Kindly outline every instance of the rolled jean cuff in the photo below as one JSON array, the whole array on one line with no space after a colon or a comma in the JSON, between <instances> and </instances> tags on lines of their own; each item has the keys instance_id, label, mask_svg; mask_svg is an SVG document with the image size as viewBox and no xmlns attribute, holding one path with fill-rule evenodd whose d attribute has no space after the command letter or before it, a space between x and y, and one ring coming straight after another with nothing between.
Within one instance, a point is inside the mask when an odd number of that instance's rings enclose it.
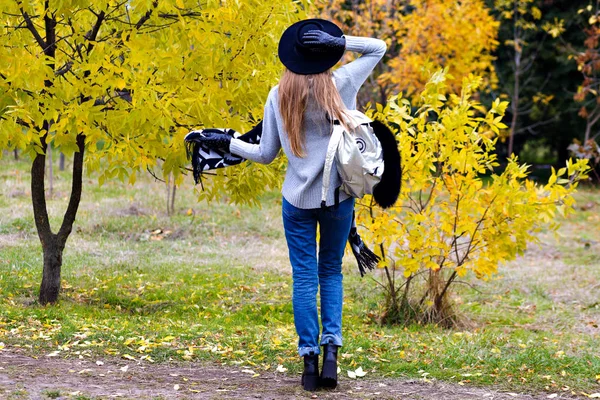
<instances>
[{"instance_id":1,"label":"rolled jean cuff","mask_svg":"<svg viewBox=\"0 0 600 400\"><path fill-rule=\"evenodd\" d=\"M321 345L332 344L341 347L342 345L342 339L340 336L329 334L327 334L322 336L321 341Z\"/></svg>"},{"instance_id":2,"label":"rolled jean cuff","mask_svg":"<svg viewBox=\"0 0 600 400\"><path fill-rule=\"evenodd\" d=\"M299 347L298 350L299 355L302 357L302 356L311 355L311 351L314 355L316 355L320 354L320 347L318 346L314 347Z\"/></svg>"}]
</instances>

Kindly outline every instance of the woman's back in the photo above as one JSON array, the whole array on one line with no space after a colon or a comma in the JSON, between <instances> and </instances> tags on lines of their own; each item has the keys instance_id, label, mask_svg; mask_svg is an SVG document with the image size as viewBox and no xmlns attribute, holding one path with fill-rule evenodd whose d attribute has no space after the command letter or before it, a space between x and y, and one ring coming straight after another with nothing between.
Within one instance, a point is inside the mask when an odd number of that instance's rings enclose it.
<instances>
[{"instance_id":1,"label":"woman's back","mask_svg":"<svg viewBox=\"0 0 600 400\"><path fill-rule=\"evenodd\" d=\"M260 146L251 145L239 140L232 140L230 148L233 153L257 162L270 163L276 156L281 147L288 158L288 166L282 190L283 195L289 203L299 208L307 209L320 207L323 170L330 133L330 123L326 118L322 108L316 103L312 94L309 95L304 116L304 157L295 156L291 148L289 137L284 127L284 122L280 111L279 84L270 91L264 110L263 131ZM346 36L346 49L363 53L361 57L335 70L332 75L341 98L347 109L356 109L356 98L358 91L386 50L385 42L378 39ZM326 205L335 204L335 188L340 185L337 170L333 170L331 186L327 196ZM350 196L340 192L338 201L342 201Z\"/></svg>"}]
</instances>

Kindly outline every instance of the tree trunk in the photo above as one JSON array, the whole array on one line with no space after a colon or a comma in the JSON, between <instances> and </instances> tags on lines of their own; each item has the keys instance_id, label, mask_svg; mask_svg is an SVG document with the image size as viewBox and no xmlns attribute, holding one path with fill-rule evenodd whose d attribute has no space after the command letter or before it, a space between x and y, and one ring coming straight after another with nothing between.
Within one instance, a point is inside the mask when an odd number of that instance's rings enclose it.
<instances>
[{"instance_id":1,"label":"tree trunk","mask_svg":"<svg viewBox=\"0 0 600 400\"><path fill-rule=\"evenodd\" d=\"M507 154L509 157L513 154L514 146L514 137L517 125L518 117L518 94L515 96L513 96L512 107L511 105L512 113L509 141L508 146L508 150ZM518 82L515 82L515 87L519 87L518 86ZM514 79L519 79L516 75ZM515 88L515 90L519 90L517 89Z\"/></svg>"},{"instance_id":2,"label":"tree trunk","mask_svg":"<svg viewBox=\"0 0 600 400\"><path fill-rule=\"evenodd\" d=\"M60 290L61 277L62 255L64 248L64 244L58 243L57 237L53 235L52 240L43 249L44 259L42 283L40 288L39 303L44 304L53 303L57 301Z\"/></svg>"},{"instance_id":3,"label":"tree trunk","mask_svg":"<svg viewBox=\"0 0 600 400\"><path fill-rule=\"evenodd\" d=\"M167 192L167 202L166 206L167 210L167 215L173 215L175 210L175 206L176 184L175 178L170 173L166 180Z\"/></svg>"},{"instance_id":4,"label":"tree trunk","mask_svg":"<svg viewBox=\"0 0 600 400\"><path fill-rule=\"evenodd\" d=\"M171 175L170 173L167 177L166 184L167 191L166 198L166 205L167 215L170 215L170 202L171 194L170 196L171 184Z\"/></svg>"},{"instance_id":5,"label":"tree trunk","mask_svg":"<svg viewBox=\"0 0 600 400\"><path fill-rule=\"evenodd\" d=\"M170 215L173 215L175 212L175 204L176 186L175 179L173 179L173 184L171 193L170 210Z\"/></svg>"},{"instance_id":6,"label":"tree trunk","mask_svg":"<svg viewBox=\"0 0 600 400\"><path fill-rule=\"evenodd\" d=\"M15 149L14 152L14 158L15 160L19 160L19 154L17 149Z\"/></svg>"},{"instance_id":7,"label":"tree trunk","mask_svg":"<svg viewBox=\"0 0 600 400\"><path fill-rule=\"evenodd\" d=\"M513 37L515 49L514 60L514 83L511 108L512 116L509 136L508 151L509 158L513 154L514 148L514 137L516 130L518 119L518 113L520 90L520 77L521 69L520 71L522 51L521 45L523 45L520 40L520 31L517 27L517 23L519 15L518 12L518 1L514 0L514 14Z\"/></svg>"},{"instance_id":8,"label":"tree trunk","mask_svg":"<svg viewBox=\"0 0 600 400\"><path fill-rule=\"evenodd\" d=\"M49 281L46 277L50 278L51 274L47 273L46 254L51 255L49 249L53 246L55 239L50 227L46 205L45 190L45 168L46 158L45 154L46 148L46 134L40 140L43 153L37 154L33 161L31 171L31 184L32 202L35 222L37 231L42 247L44 255L43 280L42 286L40 290L40 303L45 304L56 300L58 293L58 287L52 289L50 285L57 283L51 279ZM46 132L48 124L45 121L44 128ZM60 265L57 272L60 278Z\"/></svg>"},{"instance_id":9,"label":"tree trunk","mask_svg":"<svg viewBox=\"0 0 600 400\"><path fill-rule=\"evenodd\" d=\"M47 156L48 179L49 183L49 194L51 199L53 196L53 167L52 146L51 144L47 146L47 152L46 150Z\"/></svg>"},{"instance_id":10,"label":"tree trunk","mask_svg":"<svg viewBox=\"0 0 600 400\"><path fill-rule=\"evenodd\" d=\"M59 169L60 171L64 171L65 167L65 157L64 153L61 152L60 154L59 163Z\"/></svg>"},{"instance_id":11,"label":"tree trunk","mask_svg":"<svg viewBox=\"0 0 600 400\"><path fill-rule=\"evenodd\" d=\"M42 283L40 287L39 302L43 304L56 303L60 290L60 282L62 262L62 255L67 239L71 232L81 198L82 184L83 161L85 145L85 135L77 135L78 152L74 154L73 167L72 188L68 206L60 228L57 234L53 234L50 226L46 204L44 180L45 176L45 154L38 154L33 162L31 172L31 186L34 217L39 238L42 245L44 259ZM46 152L46 136L42 136L41 140L42 150ZM44 128L47 133L48 123L44 121Z\"/></svg>"}]
</instances>

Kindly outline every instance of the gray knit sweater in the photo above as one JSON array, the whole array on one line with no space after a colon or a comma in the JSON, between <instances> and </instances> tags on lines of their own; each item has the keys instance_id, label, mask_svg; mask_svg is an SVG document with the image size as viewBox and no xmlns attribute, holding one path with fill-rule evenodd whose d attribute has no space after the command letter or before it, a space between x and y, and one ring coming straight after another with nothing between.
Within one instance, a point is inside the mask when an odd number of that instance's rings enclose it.
<instances>
[{"instance_id":1,"label":"gray knit sweater","mask_svg":"<svg viewBox=\"0 0 600 400\"><path fill-rule=\"evenodd\" d=\"M293 155L287 135L283 128L283 121L279 111L278 98L278 85L271 89L264 109L263 130L260 144L253 145L237 139L231 140L230 151L249 160L265 164L272 162L282 147L288 159L288 163L282 193L285 199L295 207L303 209L319 208L321 203L322 178L326 152L330 136L330 125L324 114L309 97L306 111L304 115L305 139L305 157L297 157ZM346 36L346 50L362 53L361 57L341 67L332 73L338 90L347 109L356 109L356 98L358 91L386 51L386 44L382 40L363 37ZM334 164L330 188L326 202L328 206L334 204L334 189L342 184ZM340 201L347 199L348 195L340 191Z\"/></svg>"}]
</instances>

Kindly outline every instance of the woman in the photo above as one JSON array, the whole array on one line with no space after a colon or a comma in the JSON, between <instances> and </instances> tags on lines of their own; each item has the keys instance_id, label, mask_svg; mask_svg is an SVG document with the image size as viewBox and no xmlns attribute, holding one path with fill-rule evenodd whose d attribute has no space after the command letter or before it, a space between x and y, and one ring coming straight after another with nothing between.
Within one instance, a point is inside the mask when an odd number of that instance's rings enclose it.
<instances>
[{"instance_id":1,"label":"woman","mask_svg":"<svg viewBox=\"0 0 600 400\"><path fill-rule=\"evenodd\" d=\"M377 39L347 36L333 23L320 19L310 19L295 23L284 32L279 43L279 58L286 68L280 81L270 92L265 107L260 144L250 144L225 134L209 133L202 139L206 147L225 150L253 161L266 164L272 162L282 147L288 159L287 171L282 190L283 198L282 215L293 275L293 308L296 331L299 337L298 352L304 359L303 388L314 391L318 386L335 388L337 384L337 350L342 344L341 326L343 297L342 282L342 259L351 224L355 200L343 192L334 191L341 184L336 170L332 171L332 180L325 207L321 206L322 175L333 119L345 124L345 109L355 109L357 92L386 51L386 43ZM360 58L332 72L331 68L342 58L345 49L363 54ZM322 332L319 343L319 326L316 295L320 286ZM319 345L323 346L324 359L320 377L318 365ZM317 225L321 231L317 255Z\"/></svg>"}]
</instances>

